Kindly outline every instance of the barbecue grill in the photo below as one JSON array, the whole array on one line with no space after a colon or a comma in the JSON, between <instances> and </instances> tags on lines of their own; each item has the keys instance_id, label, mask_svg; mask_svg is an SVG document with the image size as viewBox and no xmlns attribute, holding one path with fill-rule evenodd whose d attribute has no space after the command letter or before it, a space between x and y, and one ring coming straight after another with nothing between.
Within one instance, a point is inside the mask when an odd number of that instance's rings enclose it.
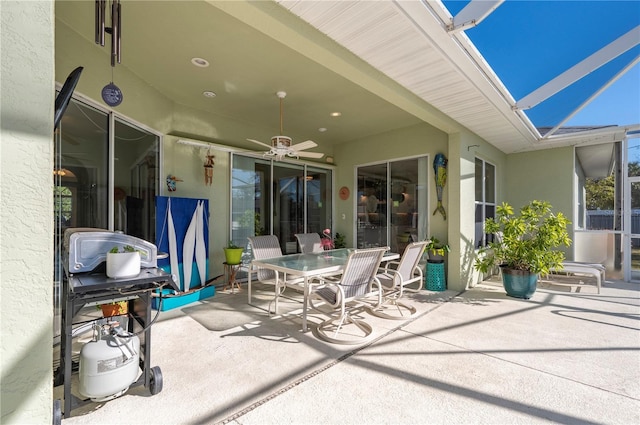
<instances>
[{"instance_id":1,"label":"barbecue grill","mask_svg":"<svg viewBox=\"0 0 640 425\"><path fill-rule=\"evenodd\" d=\"M143 371L134 382L121 382L121 390L110 397L114 398L124 393L128 388L142 384L154 395L162 391L162 375L158 365L150 369L150 328L154 321L151 317L153 291L162 294L162 288L179 290L172 276L157 267L158 254L156 246L147 241L125 234L102 229L86 228L72 228L65 231L62 252L63 265L65 270L62 292L62 327L60 351L60 365L56 371L54 386L64 385L64 407L61 412L60 400L54 401L54 424L59 423L63 417L70 417L73 409L92 401L92 398L80 399L71 393L71 374L76 368L72 360L72 338L73 326L81 325L87 321L74 321L79 312L85 307L120 301L128 302L129 317L126 332L119 328L117 338L127 337L139 339L139 368ZM120 247L130 246L141 254L141 269L139 275L128 278L108 278L105 273L106 254L114 247ZM117 369L123 360L106 358L98 361L103 369L111 367ZM90 384L93 389L101 387L100 376L92 376ZM105 382L104 388L110 388L113 384L114 370L107 370L104 376L111 374L111 382Z\"/></svg>"}]
</instances>

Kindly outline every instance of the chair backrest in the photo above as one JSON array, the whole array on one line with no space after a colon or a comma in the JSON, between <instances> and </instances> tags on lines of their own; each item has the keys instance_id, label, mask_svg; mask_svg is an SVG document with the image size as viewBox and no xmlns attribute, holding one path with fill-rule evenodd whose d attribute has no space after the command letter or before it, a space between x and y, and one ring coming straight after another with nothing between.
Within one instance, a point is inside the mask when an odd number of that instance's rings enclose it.
<instances>
[{"instance_id":1,"label":"chair backrest","mask_svg":"<svg viewBox=\"0 0 640 425\"><path fill-rule=\"evenodd\" d=\"M407 281L413 277L414 270L418 265L427 244L427 241L422 241L418 242L413 242L407 245L396 270L401 276L404 281Z\"/></svg>"},{"instance_id":2,"label":"chair backrest","mask_svg":"<svg viewBox=\"0 0 640 425\"><path fill-rule=\"evenodd\" d=\"M273 235L265 235L261 236L248 237L252 253L254 258L259 260L282 256L282 250L277 236ZM275 271L259 268L257 270L257 277L259 281L275 279Z\"/></svg>"},{"instance_id":3,"label":"chair backrest","mask_svg":"<svg viewBox=\"0 0 640 425\"><path fill-rule=\"evenodd\" d=\"M370 290L370 285L378 270L384 254L390 248L386 247L355 250L348 257L342 276L339 283L343 288L346 298L349 299L367 294Z\"/></svg>"},{"instance_id":4,"label":"chair backrest","mask_svg":"<svg viewBox=\"0 0 640 425\"><path fill-rule=\"evenodd\" d=\"M297 239L302 253L313 253L322 252L323 250L321 239L319 233L302 233L298 234L294 234Z\"/></svg>"}]
</instances>

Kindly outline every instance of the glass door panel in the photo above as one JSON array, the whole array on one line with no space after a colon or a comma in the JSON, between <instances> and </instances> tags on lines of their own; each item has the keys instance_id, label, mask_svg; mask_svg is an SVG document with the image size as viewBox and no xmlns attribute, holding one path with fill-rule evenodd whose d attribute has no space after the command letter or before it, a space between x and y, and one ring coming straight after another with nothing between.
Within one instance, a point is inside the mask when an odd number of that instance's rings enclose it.
<instances>
[{"instance_id":1,"label":"glass door panel","mask_svg":"<svg viewBox=\"0 0 640 425\"><path fill-rule=\"evenodd\" d=\"M231 190L231 240L238 246L248 246L248 237L256 235L271 234L271 186L270 182L271 168L270 161L262 160L234 154L233 159Z\"/></svg>"},{"instance_id":2,"label":"glass door panel","mask_svg":"<svg viewBox=\"0 0 640 425\"><path fill-rule=\"evenodd\" d=\"M387 246L387 217L388 213L387 208L387 163L360 167L358 168L357 183L358 206L357 213L357 248L365 248L381 246Z\"/></svg>"},{"instance_id":3,"label":"glass door panel","mask_svg":"<svg viewBox=\"0 0 640 425\"><path fill-rule=\"evenodd\" d=\"M630 198L630 206L629 210L630 220L630 229L628 237L623 238L629 241L629 246L627 247L628 254L624 255L624 263L628 265L625 268L625 275L629 281L640 281L640 177L629 177L629 186L628 191Z\"/></svg>"},{"instance_id":4,"label":"glass door panel","mask_svg":"<svg viewBox=\"0 0 640 425\"><path fill-rule=\"evenodd\" d=\"M307 167L306 178L306 194L307 201L306 205L307 211L306 217L307 221L307 228L306 232L313 232L322 233L323 229L331 228L332 224L331 220L332 208L331 190L332 184L330 171L323 169Z\"/></svg>"},{"instance_id":5,"label":"glass door panel","mask_svg":"<svg viewBox=\"0 0 640 425\"><path fill-rule=\"evenodd\" d=\"M126 234L135 236L146 240L155 243L155 198L158 185L158 170L159 158L158 154L159 138L155 135L116 119L115 124L114 175L114 199L113 206L114 230L121 230Z\"/></svg>"},{"instance_id":6,"label":"glass door panel","mask_svg":"<svg viewBox=\"0 0 640 425\"><path fill-rule=\"evenodd\" d=\"M305 233L304 220L304 189L305 185L304 168L297 166L291 166L281 163L273 164L273 206L273 234L278 236L284 254L297 253L297 241L295 233Z\"/></svg>"},{"instance_id":7,"label":"glass door panel","mask_svg":"<svg viewBox=\"0 0 640 425\"><path fill-rule=\"evenodd\" d=\"M416 158L412 159L392 162L389 164L390 174L390 183L388 204L390 211L390 248L392 252L402 253L407 245L413 240L419 240L427 235L420 235L420 228L418 208L425 194L421 193L427 185L419 183L419 172L421 168L426 168L426 158ZM422 167L419 166L422 160Z\"/></svg>"},{"instance_id":8,"label":"glass door panel","mask_svg":"<svg viewBox=\"0 0 640 425\"><path fill-rule=\"evenodd\" d=\"M64 274L61 258L61 251L65 229L79 227L108 228L108 138L109 118L107 114L82 103L72 99L61 122L59 130L54 133L54 167L53 172L54 184L53 195L54 217L54 269L53 273L54 287L54 314L53 329L55 338L60 337L61 291Z\"/></svg>"}]
</instances>

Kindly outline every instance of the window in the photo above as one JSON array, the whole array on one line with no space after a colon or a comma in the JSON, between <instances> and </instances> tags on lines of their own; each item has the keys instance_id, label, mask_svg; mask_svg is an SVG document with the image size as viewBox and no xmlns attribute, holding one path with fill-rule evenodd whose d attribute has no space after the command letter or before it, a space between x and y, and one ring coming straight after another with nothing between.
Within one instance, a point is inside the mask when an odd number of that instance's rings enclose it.
<instances>
[{"instance_id":1,"label":"window","mask_svg":"<svg viewBox=\"0 0 640 425\"><path fill-rule=\"evenodd\" d=\"M481 159L477 158L475 160L475 244L476 248L486 246L491 240L491 236L484 233L483 227L485 219L495 217L495 211L496 203L495 196L496 192L495 183L495 166Z\"/></svg>"}]
</instances>

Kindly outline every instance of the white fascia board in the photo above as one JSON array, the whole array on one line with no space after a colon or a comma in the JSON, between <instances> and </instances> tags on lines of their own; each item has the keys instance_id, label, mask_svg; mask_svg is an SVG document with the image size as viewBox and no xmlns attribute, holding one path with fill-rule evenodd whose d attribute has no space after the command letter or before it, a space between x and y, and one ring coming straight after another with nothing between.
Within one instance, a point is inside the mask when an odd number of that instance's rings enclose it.
<instances>
[{"instance_id":1,"label":"white fascia board","mask_svg":"<svg viewBox=\"0 0 640 425\"><path fill-rule=\"evenodd\" d=\"M446 33L446 23L450 20L451 15L441 1L424 0L420 2L414 1L401 1L395 0L394 3L419 30L452 66L472 84L476 89L483 93L488 102L493 105L528 143L536 143L541 136L533 124L524 113L513 111L515 100L494 71L464 32L454 33ZM433 25L434 19L441 25Z\"/></svg>"},{"instance_id":2,"label":"white fascia board","mask_svg":"<svg viewBox=\"0 0 640 425\"><path fill-rule=\"evenodd\" d=\"M455 32L464 30L476 26L505 1L503 0L472 0L452 19L452 23L446 27L449 32Z\"/></svg>"},{"instance_id":3,"label":"white fascia board","mask_svg":"<svg viewBox=\"0 0 640 425\"><path fill-rule=\"evenodd\" d=\"M640 25L625 34L556 77L520 100L516 104L516 108L522 110L529 109L533 107L597 69L640 43Z\"/></svg>"}]
</instances>

